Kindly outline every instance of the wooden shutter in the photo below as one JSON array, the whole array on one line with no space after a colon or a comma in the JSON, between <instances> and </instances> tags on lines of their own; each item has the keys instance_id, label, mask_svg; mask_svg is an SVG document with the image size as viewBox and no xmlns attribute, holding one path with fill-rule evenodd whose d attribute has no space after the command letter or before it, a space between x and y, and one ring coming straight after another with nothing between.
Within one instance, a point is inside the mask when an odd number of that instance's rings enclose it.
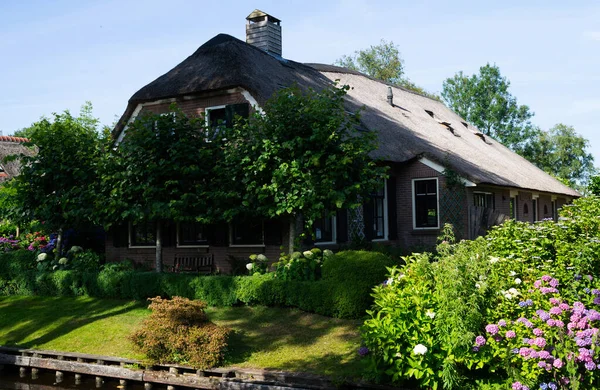
<instances>
[{"instance_id":1,"label":"wooden shutter","mask_svg":"<svg viewBox=\"0 0 600 390\"><path fill-rule=\"evenodd\" d=\"M396 182L396 177L390 176L387 182L387 195L388 227L389 229L388 236L390 240L394 240L398 239L397 222Z\"/></svg>"},{"instance_id":2,"label":"wooden shutter","mask_svg":"<svg viewBox=\"0 0 600 390\"><path fill-rule=\"evenodd\" d=\"M348 213L346 209L341 209L337 211L336 220L336 233L337 239L335 240L339 243L344 243L348 241Z\"/></svg>"}]
</instances>

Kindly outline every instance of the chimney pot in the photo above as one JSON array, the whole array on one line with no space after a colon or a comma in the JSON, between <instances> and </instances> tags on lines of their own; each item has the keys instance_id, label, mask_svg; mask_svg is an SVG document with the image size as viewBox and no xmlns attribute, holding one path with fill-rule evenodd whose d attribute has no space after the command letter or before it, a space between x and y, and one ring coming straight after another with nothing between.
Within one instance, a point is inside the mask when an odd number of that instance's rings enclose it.
<instances>
[{"instance_id":1,"label":"chimney pot","mask_svg":"<svg viewBox=\"0 0 600 390\"><path fill-rule=\"evenodd\" d=\"M270 53L282 57L282 36L280 20L257 9L247 16L246 33L246 42Z\"/></svg>"},{"instance_id":2,"label":"chimney pot","mask_svg":"<svg viewBox=\"0 0 600 390\"><path fill-rule=\"evenodd\" d=\"M391 104L389 105L394 106L393 101L393 94L392 87L388 87L387 100L388 104Z\"/></svg>"}]
</instances>

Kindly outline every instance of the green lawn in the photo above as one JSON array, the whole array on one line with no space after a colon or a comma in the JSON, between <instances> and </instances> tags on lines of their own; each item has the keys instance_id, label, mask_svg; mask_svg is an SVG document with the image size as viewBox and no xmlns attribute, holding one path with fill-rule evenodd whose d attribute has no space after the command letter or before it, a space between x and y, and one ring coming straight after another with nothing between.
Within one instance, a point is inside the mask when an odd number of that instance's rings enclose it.
<instances>
[{"instance_id":1,"label":"green lawn","mask_svg":"<svg viewBox=\"0 0 600 390\"><path fill-rule=\"evenodd\" d=\"M360 373L360 366L356 352L360 343L358 332L359 321L340 320L307 313L293 309L258 307L236 307L232 308L211 308L206 311L213 322L233 329L226 363L231 366L251 368L265 368L316 373L339 377L353 377ZM150 313L142 303L134 302L86 298L0 297L0 345L77 352L142 359L144 355L134 352L126 336Z\"/></svg>"}]
</instances>

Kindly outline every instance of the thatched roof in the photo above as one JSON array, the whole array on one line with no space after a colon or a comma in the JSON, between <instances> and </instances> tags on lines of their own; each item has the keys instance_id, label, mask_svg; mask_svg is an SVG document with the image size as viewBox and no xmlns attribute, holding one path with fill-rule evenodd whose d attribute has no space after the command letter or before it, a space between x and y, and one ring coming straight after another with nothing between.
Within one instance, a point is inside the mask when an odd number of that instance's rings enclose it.
<instances>
[{"instance_id":1,"label":"thatched roof","mask_svg":"<svg viewBox=\"0 0 600 390\"><path fill-rule=\"evenodd\" d=\"M19 159L17 159L10 161L4 161L4 158L13 155L26 155L30 156L35 153L33 150L23 145L24 142L29 142L27 138L8 136L0 136L0 181L5 181L19 174L21 165Z\"/></svg>"},{"instance_id":2,"label":"thatched roof","mask_svg":"<svg viewBox=\"0 0 600 390\"><path fill-rule=\"evenodd\" d=\"M368 130L378 131L380 144L373 157L392 162L404 162L421 157L426 157L453 170L463 177L477 184L486 184L574 196L580 195L494 140L484 136L442 103L398 87L393 87L394 107L387 103L388 84L368 77L358 72L330 65L314 64L302 64L275 56L228 35L220 34L204 44L193 54L171 70L135 93L130 100L126 111L116 126L114 134L117 137L139 103L238 87L246 88L261 105L279 89L296 83L303 88L309 87L320 89L338 79L352 87L347 96L348 109L355 110L363 106L362 123Z\"/></svg>"}]
</instances>

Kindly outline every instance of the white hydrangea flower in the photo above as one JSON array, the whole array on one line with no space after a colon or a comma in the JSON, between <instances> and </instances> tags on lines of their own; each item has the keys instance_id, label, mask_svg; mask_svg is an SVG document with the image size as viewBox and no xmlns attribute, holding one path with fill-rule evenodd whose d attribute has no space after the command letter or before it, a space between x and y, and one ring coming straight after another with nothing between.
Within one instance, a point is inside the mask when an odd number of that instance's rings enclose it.
<instances>
[{"instance_id":1,"label":"white hydrangea flower","mask_svg":"<svg viewBox=\"0 0 600 390\"><path fill-rule=\"evenodd\" d=\"M478 289L482 288L481 287L480 283L475 283L475 287Z\"/></svg>"},{"instance_id":2,"label":"white hydrangea flower","mask_svg":"<svg viewBox=\"0 0 600 390\"><path fill-rule=\"evenodd\" d=\"M249 271L253 269L254 266L253 263L248 263L247 262L246 267Z\"/></svg>"},{"instance_id":3,"label":"white hydrangea flower","mask_svg":"<svg viewBox=\"0 0 600 390\"><path fill-rule=\"evenodd\" d=\"M304 251L303 253L304 257L309 258L307 259L311 259L314 255L314 253L310 251Z\"/></svg>"},{"instance_id":4,"label":"white hydrangea flower","mask_svg":"<svg viewBox=\"0 0 600 390\"><path fill-rule=\"evenodd\" d=\"M522 280L520 278L516 278L514 281L515 285L516 283L517 285L522 283Z\"/></svg>"},{"instance_id":5,"label":"white hydrangea flower","mask_svg":"<svg viewBox=\"0 0 600 390\"><path fill-rule=\"evenodd\" d=\"M497 257L490 257L489 262L492 264L497 263L499 260L499 258Z\"/></svg>"},{"instance_id":6,"label":"white hydrangea flower","mask_svg":"<svg viewBox=\"0 0 600 390\"><path fill-rule=\"evenodd\" d=\"M61 265L66 265L68 263L68 259L65 257L61 258L60 258L58 262Z\"/></svg>"},{"instance_id":7,"label":"white hydrangea flower","mask_svg":"<svg viewBox=\"0 0 600 390\"><path fill-rule=\"evenodd\" d=\"M323 256L325 257L329 257L333 255L334 254L333 251L329 250L330 249L325 249L323 252Z\"/></svg>"},{"instance_id":8,"label":"white hydrangea flower","mask_svg":"<svg viewBox=\"0 0 600 390\"><path fill-rule=\"evenodd\" d=\"M47 259L48 254L46 253L41 253L37 256L37 260L39 261L43 261Z\"/></svg>"},{"instance_id":9,"label":"white hydrangea flower","mask_svg":"<svg viewBox=\"0 0 600 390\"><path fill-rule=\"evenodd\" d=\"M436 314L435 313L433 310L429 309L425 314L427 316L432 319L434 318Z\"/></svg>"},{"instance_id":10,"label":"white hydrangea flower","mask_svg":"<svg viewBox=\"0 0 600 390\"><path fill-rule=\"evenodd\" d=\"M516 276L516 272L514 271L512 271L508 274L512 277Z\"/></svg>"},{"instance_id":11,"label":"white hydrangea flower","mask_svg":"<svg viewBox=\"0 0 600 390\"><path fill-rule=\"evenodd\" d=\"M511 295L515 296L520 295L519 291L518 290L514 288L510 288L508 291Z\"/></svg>"},{"instance_id":12,"label":"white hydrangea flower","mask_svg":"<svg viewBox=\"0 0 600 390\"><path fill-rule=\"evenodd\" d=\"M414 347L413 352L414 354L419 355L423 355L427 353L428 349L427 347L422 344L418 344Z\"/></svg>"},{"instance_id":13,"label":"white hydrangea flower","mask_svg":"<svg viewBox=\"0 0 600 390\"><path fill-rule=\"evenodd\" d=\"M263 262L264 262L268 261L267 257L263 254L258 254L257 256L257 260Z\"/></svg>"}]
</instances>

